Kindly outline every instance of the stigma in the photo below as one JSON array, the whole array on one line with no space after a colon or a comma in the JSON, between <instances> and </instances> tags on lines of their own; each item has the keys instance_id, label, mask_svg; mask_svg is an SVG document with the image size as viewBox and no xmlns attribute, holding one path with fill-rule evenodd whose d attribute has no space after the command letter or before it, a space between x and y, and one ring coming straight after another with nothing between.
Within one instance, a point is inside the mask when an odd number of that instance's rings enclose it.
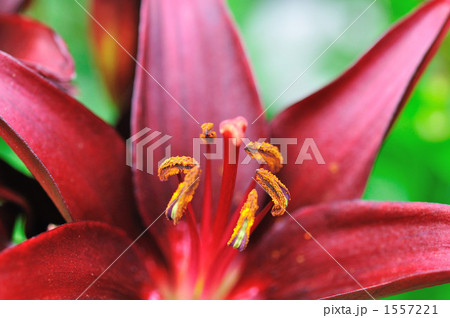
<instances>
[{"instance_id":1,"label":"stigma","mask_svg":"<svg viewBox=\"0 0 450 318\"><path fill-rule=\"evenodd\" d=\"M239 116L229 120L222 121L219 128L222 135L226 138L230 138L233 144L238 147L242 144L242 140L244 137L245 132L248 124L246 118Z\"/></svg>"}]
</instances>

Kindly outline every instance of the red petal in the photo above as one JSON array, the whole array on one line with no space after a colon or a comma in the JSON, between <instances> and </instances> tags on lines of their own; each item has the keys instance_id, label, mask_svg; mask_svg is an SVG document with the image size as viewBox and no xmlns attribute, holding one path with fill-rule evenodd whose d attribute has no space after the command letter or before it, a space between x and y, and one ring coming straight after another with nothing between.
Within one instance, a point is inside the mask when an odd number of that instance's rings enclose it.
<instances>
[{"instance_id":1,"label":"red petal","mask_svg":"<svg viewBox=\"0 0 450 318\"><path fill-rule=\"evenodd\" d=\"M17 58L46 77L58 82L67 83L74 77L74 62L63 40L49 28L40 23L18 15L0 15L0 50L5 52Z\"/></svg>"},{"instance_id":2,"label":"red petal","mask_svg":"<svg viewBox=\"0 0 450 318\"><path fill-rule=\"evenodd\" d=\"M27 236L33 236L47 230L48 224L61 224L65 222L61 215L49 197L36 180L26 176L14 169L4 162L0 160L0 201L7 202L7 209L11 215L6 216L6 210L2 215L8 219L9 227L8 232L12 232L12 229L17 213L24 213L26 217L26 232Z\"/></svg>"},{"instance_id":3,"label":"red petal","mask_svg":"<svg viewBox=\"0 0 450 318\"><path fill-rule=\"evenodd\" d=\"M44 233L21 244L5 251L0 254L0 299L75 299L104 272L131 243L121 231L102 223L92 222L79 222L61 226L52 231ZM83 294L82 299L145 299L149 290L149 277L145 269L143 261L133 245L100 277L96 283Z\"/></svg>"},{"instance_id":4,"label":"red petal","mask_svg":"<svg viewBox=\"0 0 450 318\"><path fill-rule=\"evenodd\" d=\"M30 2L30 0L2 0L1 6L0 9L0 13L13 13L18 12L24 9Z\"/></svg>"},{"instance_id":5,"label":"red petal","mask_svg":"<svg viewBox=\"0 0 450 318\"><path fill-rule=\"evenodd\" d=\"M138 222L134 210L130 170L125 163L125 144L112 128L95 116L83 106L4 53L0 53L0 135L12 148L24 162L44 188L67 220L98 220L121 227L134 236Z\"/></svg>"},{"instance_id":6,"label":"red petal","mask_svg":"<svg viewBox=\"0 0 450 318\"><path fill-rule=\"evenodd\" d=\"M347 201L304 208L293 214L294 218L367 290L376 298L424 287L450 282L450 206L426 203L406 203ZM368 294L312 239L308 237L300 226L290 217L286 215L276 223L269 232L264 233L261 241L255 242L254 249L250 250L244 274L237 293L243 293L253 287L258 291L258 297L266 298L285 299L342 297L347 298L369 298Z\"/></svg>"},{"instance_id":7,"label":"red petal","mask_svg":"<svg viewBox=\"0 0 450 318\"><path fill-rule=\"evenodd\" d=\"M96 58L107 85L113 97L121 107L130 107L135 66L135 62L132 57L136 57L139 17L139 12L140 0L92 0L91 13L96 20L91 20L91 25L93 40L92 42ZM127 52L132 56L130 57Z\"/></svg>"},{"instance_id":8,"label":"red petal","mask_svg":"<svg viewBox=\"0 0 450 318\"><path fill-rule=\"evenodd\" d=\"M20 211L20 207L27 206L27 203L16 193L7 188L0 184L0 245L0 250L6 248L10 243L12 238L13 230L15 222L17 216Z\"/></svg>"},{"instance_id":9,"label":"red petal","mask_svg":"<svg viewBox=\"0 0 450 318\"><path fill-rule=\"evenodd\" d=\"M8 247L11 241L12 235L12 230L13 230L16 217L16 212L4 207L5 206L0 206L0 250L2 250L7 247Z\"/></svg>"},{"instance_id":10,"label":"red petal","mask_svg":"<svg viewBox=\"0 0 450 318\"><path fill-rule=\"evenodd\" d=\"M201 0L184 1L180 0L142 0L138 60L142 67L137 68L132 119L132 133L135 134L147 127L171 136L172 155L193 155L193 138L198 138L201 132L200 125L205 122L213 122L217 131L222 120L242 116L250 120L256 118L262 111L258 94L239 36L222 0L205 1ZM146 221L151 222L163 211L175 188L161 184L156 176L137 171L136 180L138 199ZM266 123L261 119L247 131L247 137L254 139L265 137ZM243 192L255 171L250 168L240 172L236 191ZM165 156L165 144L152 153L156 163ZM217 173L213 178L213 191L220 190L220 179ZM213 168L213 172L221 170ZM144 68L152 75L147 74Z\"/></svg>"},{"instance_id":11,"label":"red petal","mask_svg":"<svg viewBox=\"0 0 450 318\"><path fill-rule=\"evenodd\" d=\"M335 81L318 92L291 107L279 115L273 122L273 134L277 137L298 137L298 147L292 146L288 154L289 163L281 173L281 179L286 183L292 195L291 207L320 202L361 197L375 157L384 138L396 116L405 102L418 78L439 46L449 27L450 0L435 0L427 3L392 29L365 55L351 68ZM327 165L320 165L315 161L306 161L301 165L294 164L305 138L313 138Z\"/></svg>"}]
</instances>

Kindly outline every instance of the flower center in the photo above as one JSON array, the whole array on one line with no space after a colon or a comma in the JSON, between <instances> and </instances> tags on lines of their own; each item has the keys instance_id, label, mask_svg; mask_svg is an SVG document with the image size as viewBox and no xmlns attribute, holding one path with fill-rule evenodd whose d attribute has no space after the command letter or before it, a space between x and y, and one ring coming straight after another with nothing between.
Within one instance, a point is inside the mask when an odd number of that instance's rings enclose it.
<instances>
[{"instance_id":1,"label":"flower center","mask_svg":"<svg viewBox=\"0 0 450 318\"><path fill-rule=\"evenodd\" d=\"M193 158L185 156L179 157L172 157L164 161L159 168L158 175L161 181L166 181L170 177L175 175L179 176L179 184L166 208L166 217L176 225L180 222L185 214L191 236L191 265L189 271L193 289L193 297L198 298L208 297L212 294L217 298L226 289L229 266L236 257L235 249L242 252L247 246L252 233L270 210L274 217L284 213L290 198L289 191L274 174L278 172L282 167L283 158L277 147L264 142L249 142L244 149L249 156L260 164L260 168L255 171L255 177L249 181L250 185L237 208L232 211L232 204L237 175L239 151L242 144L247 125L247 121L241 116L233 119L224 121L220 124L220 132L223 138L221 143L215 143L217 135L212 123L206 123L201 126L202 130L200 137L205 144L207 153L211 153L211 144L223 144L223 165L220 190L216 209L212 209L212 201L211 180L213 176L211 165L211 159L206 159L203 165L204 173L204 188L201 217L198 223L191 204L196 190L199 186L202 170L199 163ZM273 199L259 211L258 200L258 190L262 199L264 191ZM215 288L216 293L212 292Z\"/></svg>"}]
</instances>

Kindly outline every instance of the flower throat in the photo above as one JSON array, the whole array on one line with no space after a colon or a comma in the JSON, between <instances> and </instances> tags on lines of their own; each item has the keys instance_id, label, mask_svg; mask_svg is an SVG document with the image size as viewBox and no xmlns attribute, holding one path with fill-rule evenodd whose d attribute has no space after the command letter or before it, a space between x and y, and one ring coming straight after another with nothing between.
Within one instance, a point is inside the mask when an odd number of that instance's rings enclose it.
<instances>
[{"instance_id":1,"label":"flower throat","mask_svg":"<svg viewBox=\"0 0 450 318\"><path fill-rule=\"evenodd\" d=\"M248 244L252 233L269 212L274 216L279 216L283 215L290 199L290 194L286 187L275 175L282 167L283 158L277 147L265 142L251 142L244 146L245 152L254 160L258 161L260 168L256 169L254 178L249 180L250 185L237 208L232 211L232 203L237 174L239 152L247 125L247 121L242 116L233 119L223 121L220 125L220 132L223 137L223 170L217 208L212 209L212 200L211 181L212 177L211 160L207 158L202 171L199 163L194 158L185 156L172 157L164 161L158 169L158 175L161 181L166 181L172 176L178 176L179 183L169 202L165 211L166 216L175 226L182 220L185 213L191 239L191 260L190 276L196 281L195 285L194 297L200 297L205 290L205 281L212 282L219 278L236 255L235 250L244 251ZM204 193L202 207L201 219L199 223L191 203L196 190L200 184L200 177L204 172ZM200 137L206 146L206 151L210 153L212 144L217 136L212 123L204 123L201 127L202 131ZM258 190L261 195L265 192L272 198L261 210L258 205Z\"/></svg>"}]
</instances>

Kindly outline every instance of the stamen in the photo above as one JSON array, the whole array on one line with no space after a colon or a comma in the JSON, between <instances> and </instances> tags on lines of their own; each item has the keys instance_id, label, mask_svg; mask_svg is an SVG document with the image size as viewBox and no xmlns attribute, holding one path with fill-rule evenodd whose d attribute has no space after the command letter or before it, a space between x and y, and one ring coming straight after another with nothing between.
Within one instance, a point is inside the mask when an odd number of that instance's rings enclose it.
<instances>
[{"instance_id":1,"label":"stamen","mask_svg":"<svg viewBox=\"0 0 450 318\"><path fill-rule=\"evenodd\" d=\"M180 157L172 157L165 160L161 165L158 170L158 175L161 181L167 181L170 176L177 175L181 173L187 174L192 168L199 166L198 162L193 158L185 156Z\"/></svg>"},{"instance_id":2,"label":"stamen","mask_svg":"<svg viewBox=\"0 0 450 318\"><path fill-rule=\"evenodd\" d=\"M273 173L277 173L282 167L283 158L280 152L277 147L268 143L264 142L250 142L244 149L252 158L257 160L258 162L267 164L269 169Z\"/></svg>"},{"instance_id":3,"label":"stamen","mask_svg":"<svg viewBox=\"0 0 450 318\"><path fill-rule=\"evenodd\" d=\"M211 225L212 195L211 182L211 161L206 158L204 160L205 173L204 178L203 205L202 207L203 211L201 221L201 229L202 235L205 239L206 242L209 237L209 229ZM211 154L211 145L213 141L217 135L213 129L215 124L211 123L203 123L201 126L202 132L200 135L200 137L206 145L206 152Z\"/></svg>"},{"instance_id":4,"label":"stamen","mask_svg":"<svg viewBox=\"0 0 450 318\"><path fill-rule=\"evenodd\" d=\"M249 242L250 232L255 220L255 213L258 209L257 200L258 197L255 189L253 189L248 196L246 201L240 212L240 216L236 226L230 239L227 244L240 251L244 250Z\"/></svg>"},{"instance_id":5,"label":"stamen","mask_svg":"<svg viewBox=\"0 0 450 318\"><path fill-rule=\"evenodd\" d=\"M264 189L268 193L272 199L274 205L271 212L273 216L279 216L283 215L290 199L290 194L287 188L277 177L267 170L261 168L256 170L256 180Z\"/></svg>"},{"instance_id":6,"label":"stamen","mask_svg":"<svg viewBox=\"0 0 450 318\"><path fill-rule=\"evenodd\" d=\"M185 174L184 180L178 185L178 187L167 206L166 215L169 220L173 220L175 226L178 223L187 207L192 200L195 191L199 184L200 178L201 170L197 161L190 157L184 156L182 157L172 157L164 161L158 170L158 175L161 181L166 181L171 176L183 173Z\"/></svg>"},{"instance_id":7,"label":"stamen","mask_svg":"<svg viewBox=\"0 0 450 318\"><path fill-rule=\"evenodd\" d=\"M213 139L216 138L217 134L216 133L213 129L214 125L213 123L205 123L201 125L202 133L201 135L200 133L200 138L206 143L212 142Z\"/></svg>"},{"instance_id":8,"label":"stamen","mask_svg":"<svg viewBox=\"0 0 450 318\"><path fill-rule=\"evenodd\" d=\"M177 189L173 195L167 207L166 215L169 220L173 220L175 226L179 221L183 215L189 203L192 201L194 193L198 186L200 178L201 170L198 166L194 166L186 175L183 182L180 183Z\"/></svg>"}]
</instances>

